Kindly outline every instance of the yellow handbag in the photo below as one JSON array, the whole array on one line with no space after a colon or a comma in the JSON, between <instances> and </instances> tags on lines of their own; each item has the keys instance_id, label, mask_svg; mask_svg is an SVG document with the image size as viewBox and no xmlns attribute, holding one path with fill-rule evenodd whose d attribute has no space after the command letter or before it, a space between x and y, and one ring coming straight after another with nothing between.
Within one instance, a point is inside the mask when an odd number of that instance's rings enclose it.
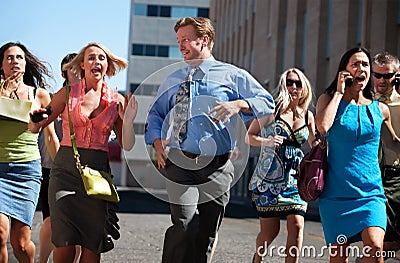
<instances>
[{"instance_id":1,"label":"yellow handbag","mask_svg":"<svg viewBox=\"0 0 400 263\"><path fill-rule=\"evenodd\" d=\"M119 202L120 200L118 193L113 182L111 174L103 171L99 171L91 168L86 165L84 166L81 165L78 150L76 145L75 136L69 110L69 99L70 87L69 84L66 88L67 103L66 106L68 110L68 114L70 130L71 141L75 160L76 160L76 166L80 173L83 181L84 187L88 196L95 198L101 199L112 202Z\"/></svg>"},{"instance_id":2,"label":"yellow handbag","mask_svg":"<svg viewBox=\"0 0 400 263\"><path fill-rule=\"evenodd\" d=\"M119 202L120 200L116 189L114 184L112 180L112 175L103 171L99 171L91 168L87 166L81 167L80 174L81 174L85 189L87 194L92 197L101 199L112 202Z\"/></svg>"}]
</instances>

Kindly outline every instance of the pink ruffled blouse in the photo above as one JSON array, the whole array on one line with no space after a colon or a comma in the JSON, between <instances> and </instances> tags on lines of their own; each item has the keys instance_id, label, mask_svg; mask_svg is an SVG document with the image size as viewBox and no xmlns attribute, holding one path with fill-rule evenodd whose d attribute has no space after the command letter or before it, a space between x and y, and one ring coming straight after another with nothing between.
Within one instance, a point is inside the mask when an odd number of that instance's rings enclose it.
<instances>
[{"instance_id":1,"label":"pink ruffled blouse","mask_svg":"<svg viewBox=\"0 0 400 263\"><path fill-rule=\"evenodd\" d=\"M83 148L99 150L108 152L108 142L111 131L118 116L118 112L117 108L118 102L118 91L110 89L105 82L103 82L101 99L106 105L105 109L98 115L91 119L81 113L81 107L85 93L85 81L83 78L79 83L71 85L69 103L70 112L75 134L76 143L78 148ZM65 108L61 115L62 119L63 138L60 144L63 146L72 146L71 143L70 132L67 107Z\"/></svg>"}]
</instances>

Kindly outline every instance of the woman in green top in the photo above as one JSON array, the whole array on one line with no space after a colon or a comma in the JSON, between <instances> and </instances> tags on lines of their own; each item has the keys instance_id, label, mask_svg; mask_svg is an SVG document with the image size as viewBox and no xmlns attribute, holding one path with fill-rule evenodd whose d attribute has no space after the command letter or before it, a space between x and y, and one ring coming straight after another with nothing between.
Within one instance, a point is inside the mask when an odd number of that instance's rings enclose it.
<instances>
[{"instance_id":1,"label":"woman in green top","mask_svg":"<svg viewBox=\"0 0 400 263\"><path fill-rule=\"evenodd\" d=\"M0 96L0 123L1 130L0 135L0 262L7 262L8 255L6 243L10 231L10 242L15 256L19 262L34 262L35 246L30 238L32 221L38 198L42 176L39 150L38 145L38 134L31 133L28 129L29 112L33 109L46 107L50 101L50 94L43 88L47 86L44 76L52 77L45 64L35 56L22 44L9 42L0 47L0 74L1 82ZM44 131L46 144L52 157L58 151L59 143L52 124ZM5 105L13 105L11 112L9 106L5 107Z\"/></svg>"}]
</instances>

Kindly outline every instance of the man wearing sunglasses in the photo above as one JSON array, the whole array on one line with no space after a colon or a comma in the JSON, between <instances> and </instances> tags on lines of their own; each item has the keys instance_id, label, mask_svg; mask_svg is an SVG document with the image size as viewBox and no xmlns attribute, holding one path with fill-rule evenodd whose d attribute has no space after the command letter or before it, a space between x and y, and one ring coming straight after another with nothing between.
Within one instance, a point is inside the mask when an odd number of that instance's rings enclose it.
<instances>
[{"instance_id":1,"label":"man wearing sunglasses","mask_svg":"<svg viewBox=\"0 0 400 263\"><path fill-rule=\"evenodd\" d=\"M384 250L389 251L393 251L400 250L400 172L400 165L399 161L400 153L400 147L398 142L394 142L391 135L386 128L382 127L381 134L381 145L379 151L379 155L382 174L382 181L386 196L388 200L386 204L387 208L387 215L388 221L384 241ZM387 104L391 112L391 116L392 124L396 134L400 134L400 98L398 85L395 85L396 76L399 72L400 66L399 59L387 52L379 53L373 58L373 75L374 79L375 98Z\"/></svg>"},{"instance_id":2,"label":"man wearing sunglasses","mask_svg":"<svg viewBox=\"0 0 400 263\"><path fill-rule=\"evenodd\" d=\"M386 52L382 53L379 53L374 57L373 62L373 76L375 92L376 93L375 98L387 104L388 103L392 102L391 97L395 100L400 100L400 96L395 90L395 82L400 80L399 74L399 66L400 64L398 58Z\"/></svg>"}]
</instances>

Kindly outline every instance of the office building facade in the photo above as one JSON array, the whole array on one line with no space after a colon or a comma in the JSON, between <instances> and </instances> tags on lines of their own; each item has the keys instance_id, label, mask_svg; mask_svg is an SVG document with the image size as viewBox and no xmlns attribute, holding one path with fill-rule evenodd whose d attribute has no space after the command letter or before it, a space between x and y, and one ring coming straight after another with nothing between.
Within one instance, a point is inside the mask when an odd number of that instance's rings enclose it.
<instances>
[{"instance_id":1,"label":"office building facade","mask_svg":"<svg viewBox=\"0 0 400 263\"><path fill-rule=\"evenodd\" d=\"M132 92L138 101L139 105L138 113L134 123L134 127L136 135L136 144L132 151L124 152L127 165L123 164L122 171L121 185L135 185L139 184L146 187L159 188L163 188L163 180L157 177L157 171L149 159L149 155L154 159L154 150L150 147L145 145L144 140L145 123L147 116L147 111L157 92L159 86L165 76L166 68L183 60L179 48L174 30L174 26L177 20L182 17L200 16L209 17L209 0L190 1L186 0L131 0L131 15L129 41L129 63L127 81L127 88L126 92Z\"/></svg>"},{"instance_id":2,"label":"office building facade","mask_svg":"<svg viewBox=\"0 0 400 263\"><path fill-rule=\"evenodd\" d=\"M344 52L352 47L361 46L368 48L372 55L386 50L398 56L400 49L400 0L395 0L299 0L210 0L210 17L215 24L217 36L214 53L217 58L235 64L248 70L271 91L276 87L280 75L286 68L297 67L303 70L309 78L314 89L316 96L320 95L333 79L341 57Z\"/></svg>"}]
</instances>

